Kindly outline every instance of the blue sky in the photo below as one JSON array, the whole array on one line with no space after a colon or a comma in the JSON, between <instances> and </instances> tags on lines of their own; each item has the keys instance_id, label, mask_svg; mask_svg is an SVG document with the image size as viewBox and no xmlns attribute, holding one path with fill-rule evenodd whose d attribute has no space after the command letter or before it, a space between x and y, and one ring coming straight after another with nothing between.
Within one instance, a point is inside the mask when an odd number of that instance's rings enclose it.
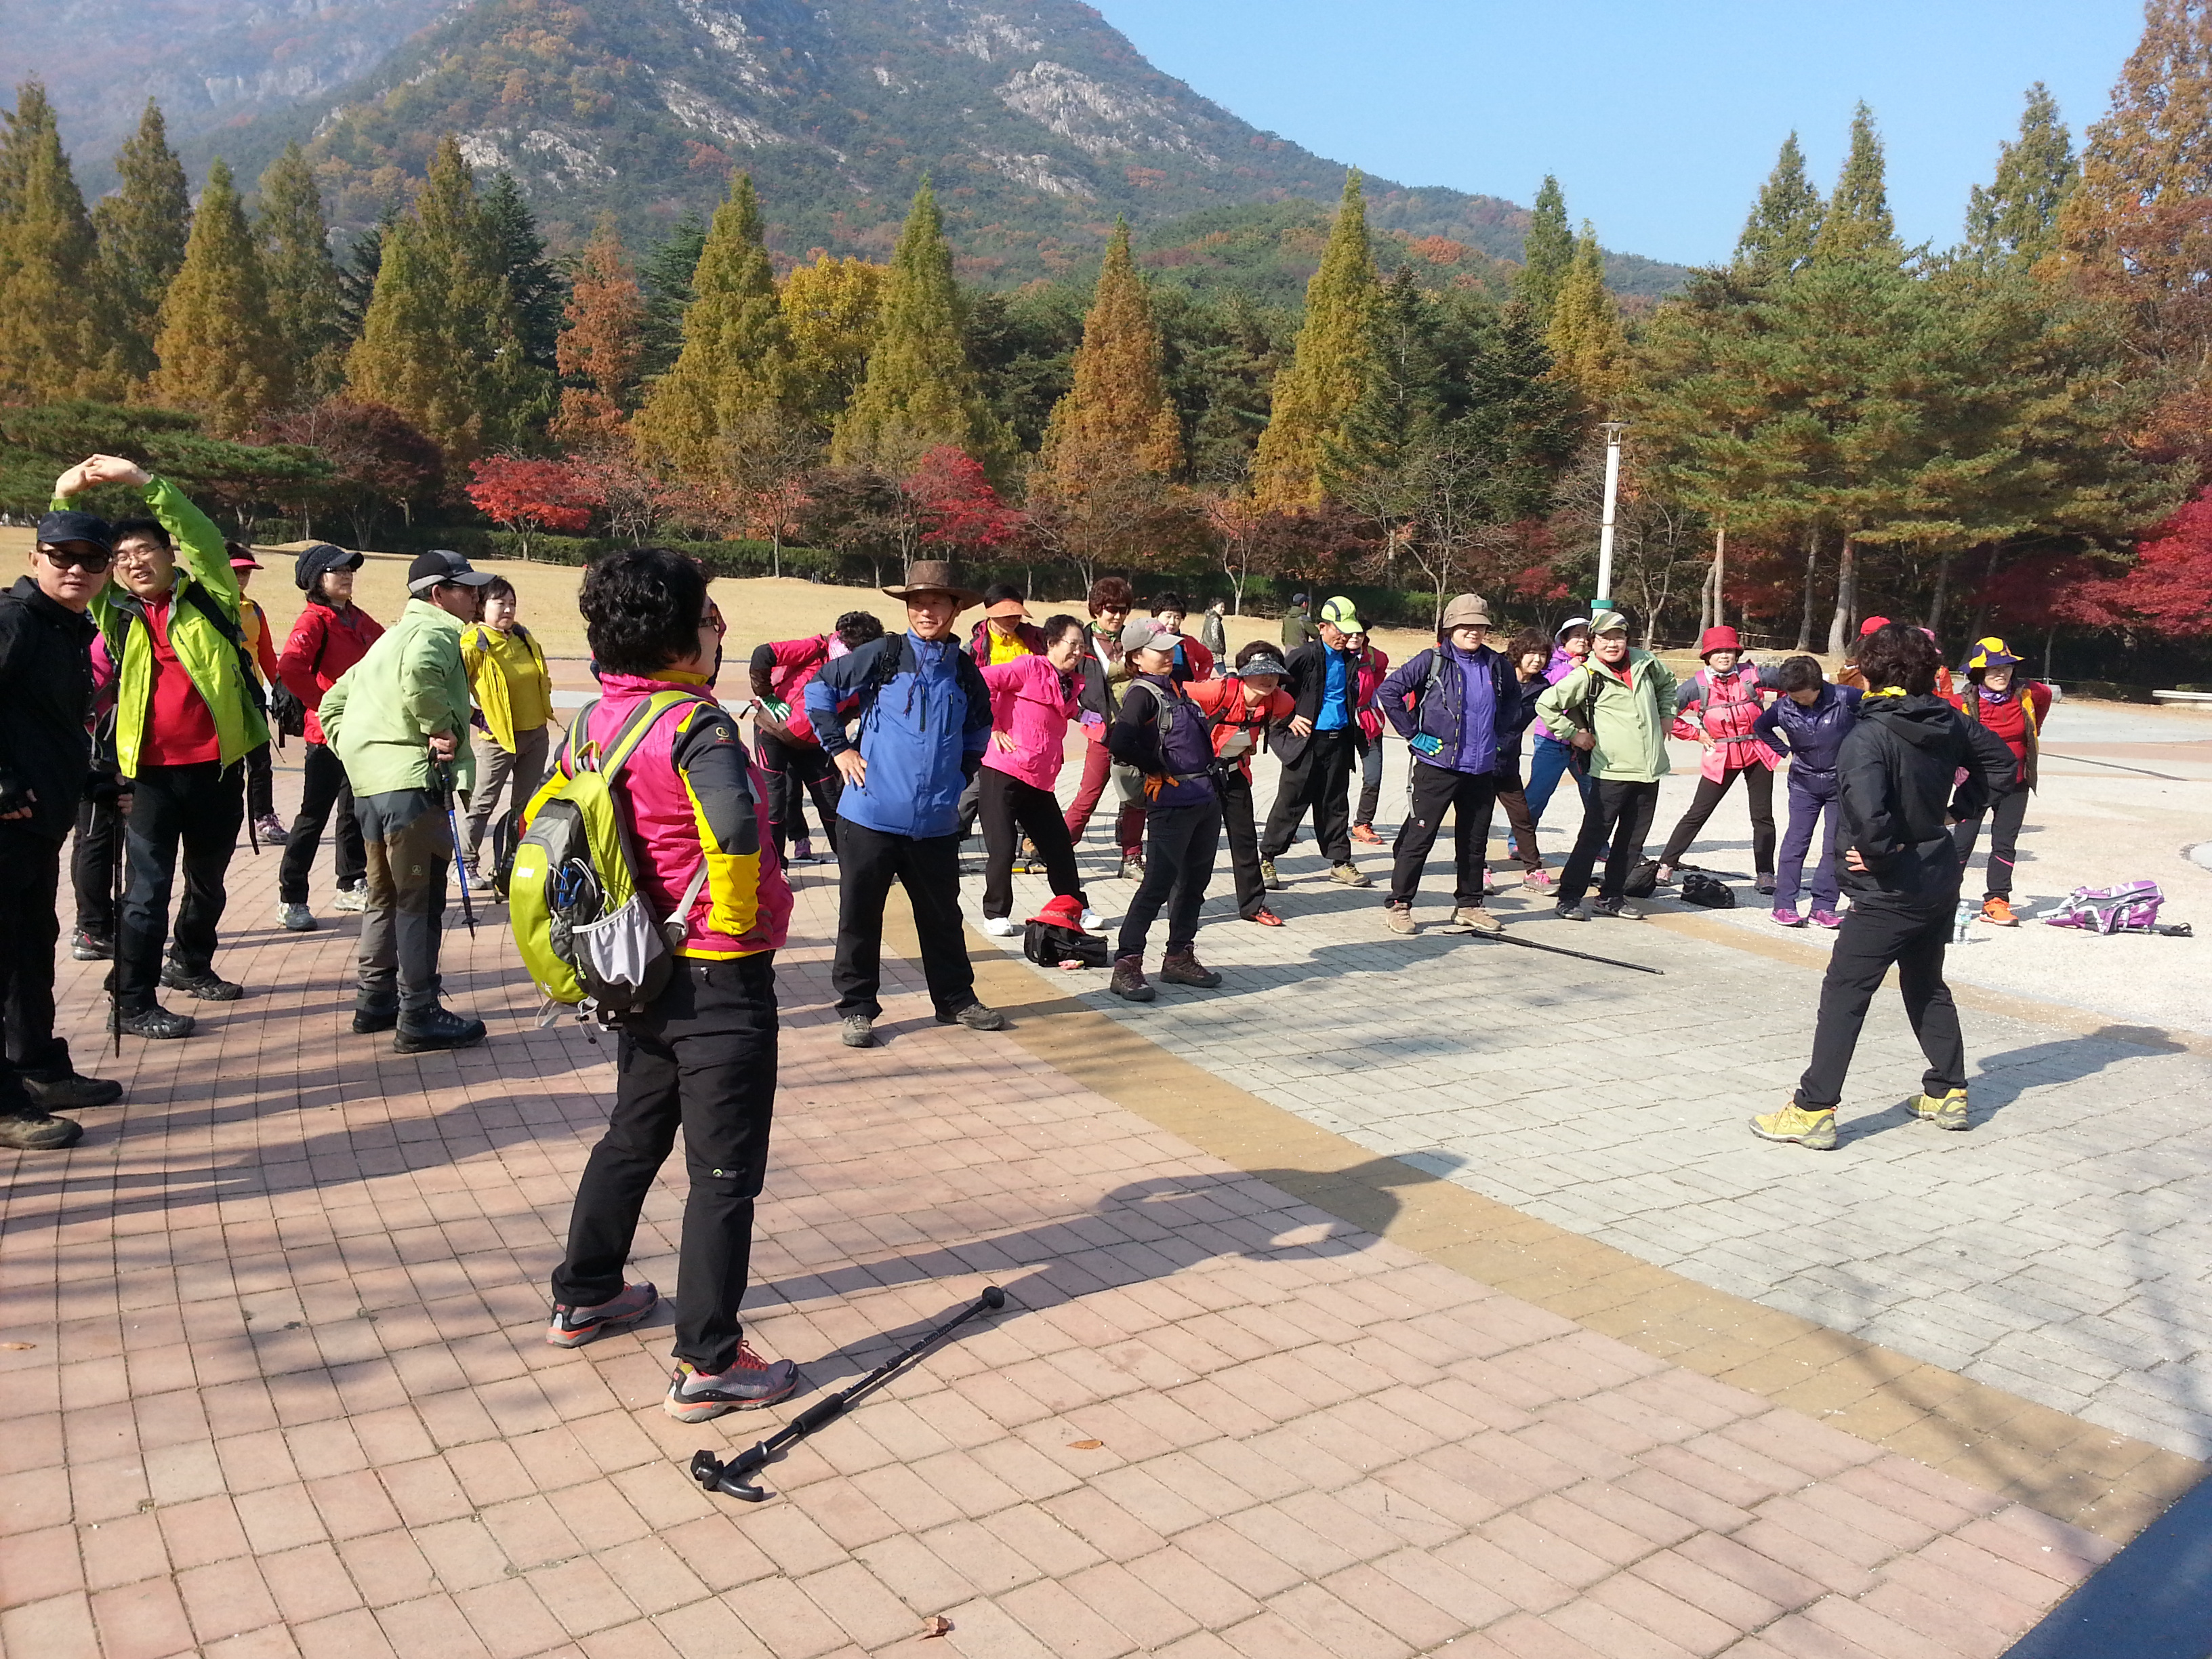
<instances>
[{"instance_id":1,"label":"blue sky","mask_svg":"<svg viewBox=\"0 0 2212 1659\"><path fill-rule=\"evenodd\" d=\"M1591 218L1607 246L1693 264L1725 258L1783 138L1795 127L1824 191L1838 170L1853 104L1863 98L1874 110L1887 146L1892 204L1906 241L1958 240L1970 185L1989 179L1999 142L2015 133L2024 91L2038 79L2051 86L2079 147L2142 30L2141 0L1093 0L1157 66L1257 125L1389 179L1500 195L1526 205L1547 172L1559 176L1572 216Z\"/></svg>"}]
</instances>

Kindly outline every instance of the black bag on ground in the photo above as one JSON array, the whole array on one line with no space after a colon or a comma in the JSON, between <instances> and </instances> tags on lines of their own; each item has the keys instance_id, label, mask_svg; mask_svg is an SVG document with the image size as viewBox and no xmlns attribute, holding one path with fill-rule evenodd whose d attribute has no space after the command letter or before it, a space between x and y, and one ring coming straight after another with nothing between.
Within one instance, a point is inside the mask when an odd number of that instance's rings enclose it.
<instances>
[{"instance_id":1,"label":"black bag on ground","mask_svg":"<svg viewBox=\"0 0 2212 1659\"><path fill-rule=\"evenodd\" d=\"M1659 864L1656 860L1646 859L1638 863L1624 883L1624 892L1627 897L1640 899L1651 897L1656 890Z\"/></svg>"},{"instance_id":2,"label":"black bag on ground","mask_svg":"<svg viewBox=\"0 0 2212 1659\"><path fill-rule=\"evenodd\" d=\"M1103 937L1050 923L1030 921L1025 924L1024 954L1028 960L1043 966L1054 967L1073 960L1086 968L1104 968L1109 963L1109 947Z\"/></svg>"},{"instance_id":3,"label":"black bag on ground","mask_svg":"<svg viewBox=\"0 0 2212 1659\"><path fill-rule=\"evenodd\" d=\"M1692 872L1683 874L1680 884L1680 896L1684 902L1705 908L1735 908L1736 899L1732 889L1711 875L1700 872Z\"/></svg>"}]
</instances>

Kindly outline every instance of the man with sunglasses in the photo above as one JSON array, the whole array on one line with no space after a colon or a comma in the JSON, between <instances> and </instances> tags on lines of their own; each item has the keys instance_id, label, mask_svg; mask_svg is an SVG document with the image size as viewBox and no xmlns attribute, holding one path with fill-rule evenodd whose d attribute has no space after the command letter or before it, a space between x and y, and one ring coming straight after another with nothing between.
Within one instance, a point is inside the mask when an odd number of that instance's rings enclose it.
<instances>
[{"instance_id":1,"label":"man with sunglasses","mask_svg":"<svg viewBox=\"0 0 2212 1659\"><path fill-rule=\"evenodd\" d=\"M61 847L74 824L90 775L89 716L94 691L89 653L97 629L88 612L107 579L113 532L105 520L88 513L50 512L40 523L27 573L0 597L0 1006L5 1007L5 1044L0 1051L0 1146L23 1151L64 1148L82 1137L81 1125L51 1110L112 1105L123 1093L118 1083L76 1076L65 1041L53 1035L53 981L59 929L57 908Z\"/></svg>"}]
</instances>

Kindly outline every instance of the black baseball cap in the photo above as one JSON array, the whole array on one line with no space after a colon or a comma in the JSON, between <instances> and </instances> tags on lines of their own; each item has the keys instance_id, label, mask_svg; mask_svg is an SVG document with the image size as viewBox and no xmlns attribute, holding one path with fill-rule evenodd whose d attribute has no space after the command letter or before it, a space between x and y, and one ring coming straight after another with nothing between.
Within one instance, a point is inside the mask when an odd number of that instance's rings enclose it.
<instances>
[{"instance_id":1,"label":"black baseball cap","mask_svg":"<svg viewBox=\"0 0 2212 1659\"><path fill-rule=\"evenodd\" d=\"M407 585L410 593L420 597L438 585L454 584L474 587L487 586L496 579L493 574L476 572L466 558L449 550L434 550L417 556L409 567Z\"/></svg>"},{"instance_id":2,"label":"black baseball cap","mask_svg":"<svg viewBox=\"0 0 2212 1659\"><path fill-rule=\"evenodd\" d=\"M58 546L72 542L88 543L112 552L114 538L112 526L105 519L92 514L73 510L51 511L40 518L36 532L36 541L42 545Z\"/></svg>"}]
</instances>

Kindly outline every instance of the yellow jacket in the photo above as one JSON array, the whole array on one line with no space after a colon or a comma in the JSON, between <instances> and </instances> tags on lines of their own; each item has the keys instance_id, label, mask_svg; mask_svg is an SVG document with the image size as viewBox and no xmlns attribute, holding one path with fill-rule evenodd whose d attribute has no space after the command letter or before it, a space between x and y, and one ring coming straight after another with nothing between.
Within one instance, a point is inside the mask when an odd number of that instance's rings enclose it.
<instances>
[{"instance_id":1,"label":"yellow jacket","mask_svg":"<svg viewBox=\"0 0 2212 1659\"><path fill-rule=\"evenodd\" d=\"M464 665L489 734L501 747L513 752L518 746L508 667L495 653L493 629L480 622L464 629L461 644ZM533 673L539 683L541 702L550 711L552 703L550 674L541 647L527 629L517 622L507 638L526 646L531 666L526 672Z\"/></svg>"}]
</instances>

